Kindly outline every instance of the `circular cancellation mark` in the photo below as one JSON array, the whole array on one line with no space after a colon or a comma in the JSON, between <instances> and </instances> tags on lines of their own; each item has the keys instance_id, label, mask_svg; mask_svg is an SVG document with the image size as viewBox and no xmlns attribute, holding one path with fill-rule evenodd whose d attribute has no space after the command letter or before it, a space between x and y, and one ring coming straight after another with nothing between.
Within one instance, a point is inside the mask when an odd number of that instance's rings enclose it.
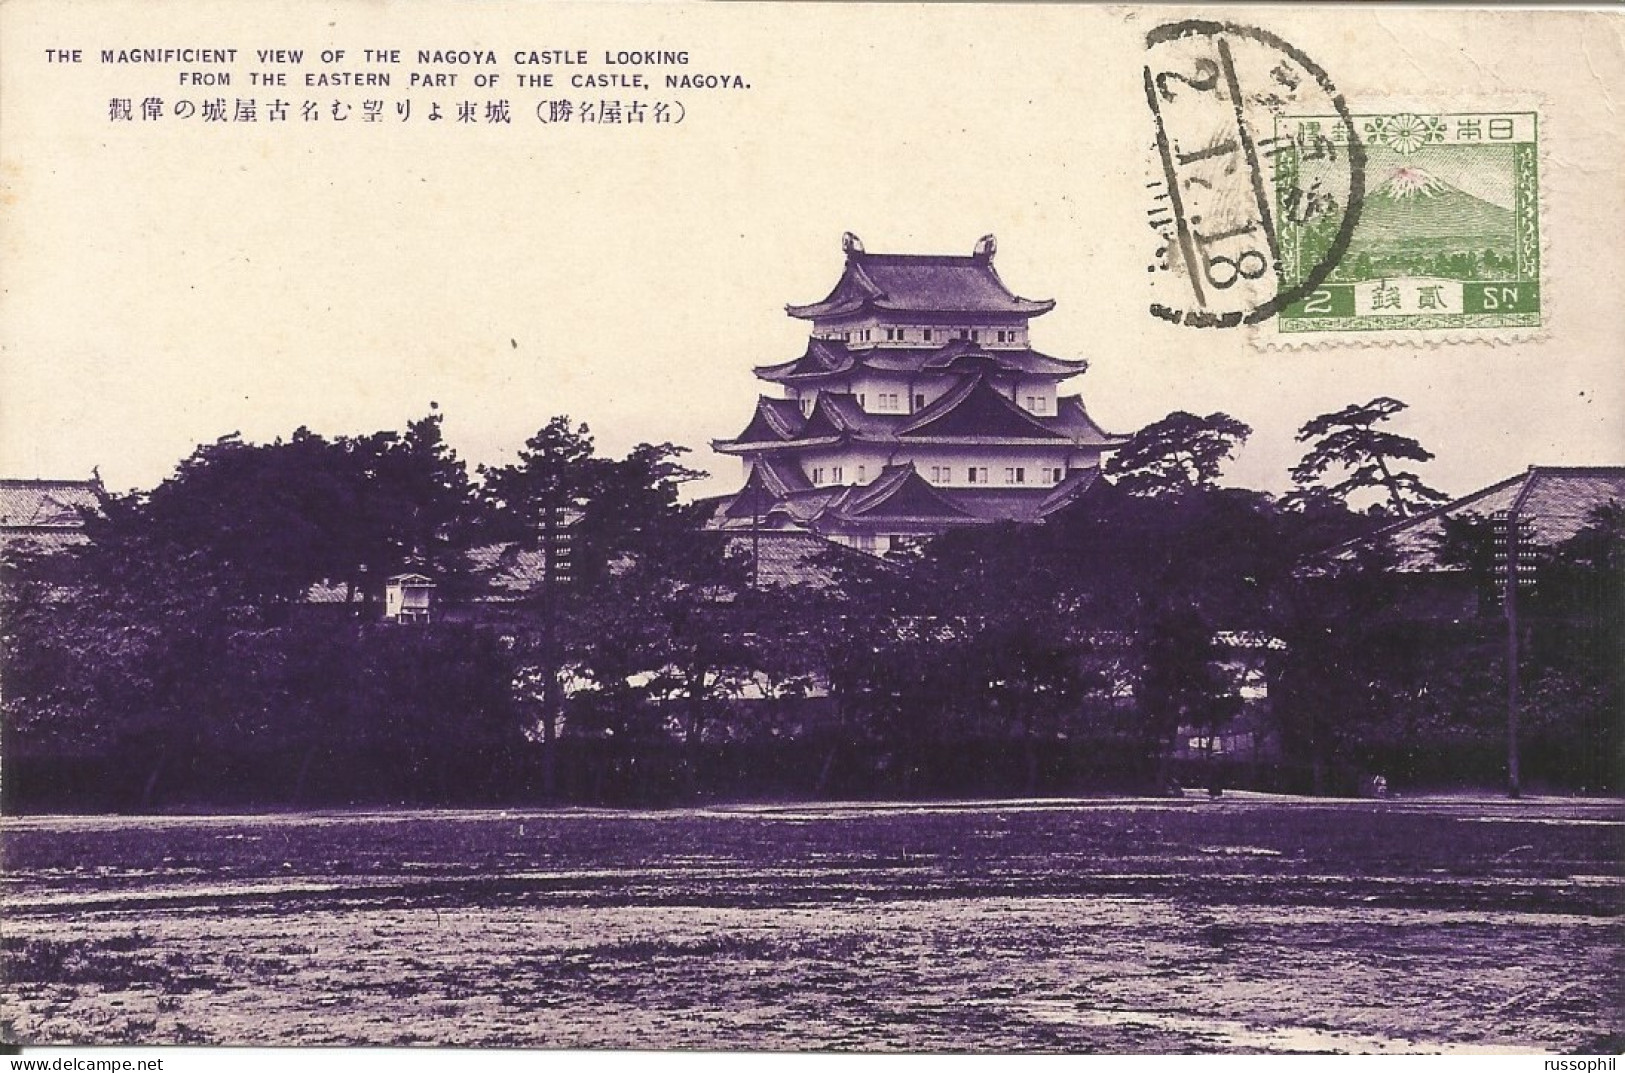
<instances>
[{"instance_id":1,"label":"circular cancellation mark","mask_svg":"<svg viewBox=\"0 0 1625 1073\"><path fill-rule=\"evenodd\" d=\"M1230 23L1196 20L1163 25L1148 33L1144 88L1154 127L1148 220L1159 241L1151 267L1151 314L1174 323L1202 327L1228 327L1261 322L1309 294L1329 277L1348 247L1364 201L1365 153L1344 100L1324 71L1298 49L1264 30ZM1309 245L1282 251L1276 222L1290 216L1295 242ZM1300 163L1315 160L1312 184L1302 185ZM1293 116L1322 117L1314 122L1293 122Z\"/></svg>"}]
</instances>

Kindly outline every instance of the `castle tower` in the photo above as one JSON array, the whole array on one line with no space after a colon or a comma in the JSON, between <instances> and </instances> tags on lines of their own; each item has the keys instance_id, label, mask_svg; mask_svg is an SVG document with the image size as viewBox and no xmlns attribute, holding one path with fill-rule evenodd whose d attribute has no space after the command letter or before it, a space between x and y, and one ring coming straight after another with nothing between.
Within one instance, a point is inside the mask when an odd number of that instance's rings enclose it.
<instances>
[{"instance_id":1,"label":"castle tower","mask_svg":"<svg viewBox=\"0 0 1625 1073\"><path fill-rule=\"evenodd\" d=\"M790 362L755 368L755 375L783 391L780 397L762 396L748 425L732 439L713 441L714 450L742 458L746 479L741 491L720 504L710 526L725 529L800 529L876 553L959 526L1041 519L1070 502L1097 477L1102 453L1126 441L1096 426L1077 395L1060 395L1060 382L1084 372L1086 362L1047 357L1029 346L1029 322L1053 308L1053 301L1021 298L1006 288L994 268L995 238L986 235L969 256L870 254L850 232L842 238L847 260L839 282L823 301L786 308L790 316L811 322L806 352Z\"/></svg>"}]
</instances>

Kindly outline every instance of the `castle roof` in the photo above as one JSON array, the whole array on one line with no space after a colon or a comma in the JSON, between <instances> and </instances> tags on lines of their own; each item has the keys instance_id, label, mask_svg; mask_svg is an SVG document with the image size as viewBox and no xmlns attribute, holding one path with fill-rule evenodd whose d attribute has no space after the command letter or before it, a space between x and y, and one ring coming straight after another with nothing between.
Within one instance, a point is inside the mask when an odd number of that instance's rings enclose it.
<instances>
[{"instance_id":1,"label":"castle roof","mask_svg":"<svg viewBox=\"0 0 1625 1073\"><path fill-rule=\"evenodd\" d=\"M911 439L1002 440L1018 439L1061 440L1070 439L1064 433L1043 422L994 389L983 376L975 376L965 380L914 416L913 420L897 430L897 436Z\"/></svg>"},{"instance_id":2,"label":"castle roof","mask_svg":"<svg viewBox=\"0 0 1625 1073\"><path fill-rule=\"evenodd\" d=\"M970 256L942 255L868 254L854 235L842 237L847 258L843 274L830 294L818 303L786 306L790 316L805 319L820 319L850 315L868 309L890 312L997 314L1031 316L1048 312L1055 304L1049 300L1031 300L1017 296L1006 287L993 267L994 244L991 236L984 237Z\"/></svg>"},{"instance_id":3,"label":"castle roof","mask_svg":"<svg viewBox=\"0 0 1625 1073\"><path fill-rule=\"evenodd\" d=\"M934 347L852 347L841 341L812 337L802 355L790 361L753 369L758 378L777 383L812 383L861 371L918 373L947 371L977 364L1026 376L1064 378L1080 374L1087 369L1087 361L1055 358L1030 348L989 349L969 340L956 339Z\"/></svg>"},{"instance_id":4,"label":"castle roof","mask_svg":"<svg viewBox=\"0 0 1625 1073\"><path fill-rule=\"evenodd\" d=\"M765 455L757 458L751 465L751 470L743 488L722 507L723 514L731 518L760 518L781 501L793 494L811 490L812 486L797 463Z\"/></svg>"},{"instance_id":5,"label":"castle roof","mask_svg":"<svg viewBox=\"0 0 1625 1073\"><path fill-rule=\"evenodd\" d=\"M995 389L983 375L968 378L922 410L912 414L890 414L865 411L851 394L821 392L811 414L803 418L797 408L776 405L784 400L761 400L757 414L743 432L733 440L713 440L712 447L722 453L749 454L778 449L829 446L852 441L887 445L928 443L975 444L1010 444L1015 443L1109 447L1124 443L1126 438L1105 432L1091 419L1077 395L1059 397L1055 414L1037 415L1024 410Z\"/></svg>"},{"instance_id":6,"label":"castle roof","mask_svg":"<svg viewBox=\"0 0 1625 1073\"><path fill-rule=\"evenodd\" d=\"M758 483L758 475L769 472L770 463L758 462L744 490L720 504L710 526L725 529L747 529L754 525L770 530L788 527L819 532L876 528L877 524L890 531L939 532L947 528L1012 520L1024 522L1038 522L1071 503L1099 481L1098 469L1075 470L1052 487L1006 488L939 487L925 480L910 462L889 466L867 485L788 488L777 501L767 502L765 483Z\"/></svg>"},{"instance_id":7,"label":"castle roof","mask_svg":"<svg viewBox=\"0 0 1625 1073\"><path fill-rule=\"evenodd\" d=\"M970 521L976 517L956 504L918 474L912 462L884 467L879 477L868 485L851 487L848 495L832 504L839 514L849 519L868 518L909 519L919 521Z\"/></svg>"},{"instance_id":8,"label":"castle roof","mask_svg":"<svg viewBox=\"0 0 1625 1073\"><path fill-rule=\"evenodd\" d=\"M799 404L795 400L777 399L761 396L758 400L757 408L747 426L731 441L737 444L771 444L795 439L804 424Z\"/></svg>"}]
</instances>

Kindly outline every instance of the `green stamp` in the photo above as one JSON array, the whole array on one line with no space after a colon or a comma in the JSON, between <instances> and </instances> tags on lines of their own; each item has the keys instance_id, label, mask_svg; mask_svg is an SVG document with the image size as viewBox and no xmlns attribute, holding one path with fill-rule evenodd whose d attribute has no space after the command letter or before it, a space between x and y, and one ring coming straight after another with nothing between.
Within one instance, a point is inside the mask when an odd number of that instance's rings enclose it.
<instances>
[{"instance_id":1,"label":"green stamp","mask_svg":"<svg viewBox=\"0 0 1625 1073\"><path fill-rule=\"evenodd\" d=\"M1541 323L1537 118L1533 112L1353 115L1353 130L1366 154L1361 212L1347 249L1321 285L1281 310L1276 320L1280 333L1412 331L1538 327ZM1281 289L1300 283L1327 257L1341 213L1320 191L1336 187L1338 169L1347 167L1349 127L1331 116L1278 116L1274 160Z\"/></svg>"}]
</instances>

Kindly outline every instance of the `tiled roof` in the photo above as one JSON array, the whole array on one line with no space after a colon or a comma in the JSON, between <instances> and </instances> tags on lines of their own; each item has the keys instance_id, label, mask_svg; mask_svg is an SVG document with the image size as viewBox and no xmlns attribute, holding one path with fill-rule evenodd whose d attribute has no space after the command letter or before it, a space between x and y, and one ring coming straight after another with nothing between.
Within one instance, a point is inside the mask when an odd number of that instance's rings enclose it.
<instances>
[{"instance_id":1,"label":"tiled roof","mask_svg":"<svg viewBox=\"0 0 1625 1073\"><path fill-rule=\"evenodd\" d=\"M1097 467L1070 471L1060 482L1053 487L1040 504L1037 511L1038 517L1046 517L1070 504L1099 483L1100 479L1100 471Z\"/></svg>"},{"instance_id":2,"label":"tiled roof","mask_svg":"<svg viewBox=\"0 0 1625 1073\"><path fill-rule=\"evenodd\" d=\"M1551 547L1571 539L1587 525L1595 509L1611 502L1625 504L1625 466L1577 467L1531 466L1527 471L1438 508L1388 526L1364 541L1387 540L1397 553L1400 569L1414 571L1438 570L1436 549L1445 518L1486 517L1515 508L1520 518L1528 520L1537 543ZM1342 556L1351 553L1346 549L1335 554Z\"/></svg>"},{"instance_id":3,"label":"tiled roof","mask_svg":"<svg viewBox=\"0 0 1625 1073\"><path fill-rule=\"evenodd\" d=\"M1022 440L1062 440L1066 435L1041 421L992 388L982 376L968 379L914 416L897 434L910 439L979 439L988 437Z\"/></svg>"},{"instance_id":4,"label":"tiled roof","mask_svg":"<svg viewBox=\"0 0 1625 1073\"><path fill-rule=\"evenodd\" d=\"M95 481L13 478L0 480L0 550L10 553L26 551L49 553L85 543L82 511L99 509Z\"/></svg>"},{"instance_id":5,"label":"tiled roof","mask_svg":"<svg viewBox=\"0 0 1625 1073\"><path fill-rule=\"evenodd\" d=\"M873 437L890 436L898 419L894 416L871 413L865 410L852 394L825 392L819 395L810 424L817 421L821 412L828 418L830 426L842 433Z\"/></svg>"},{"instance_id":6,"label":"tiled roof","mask_svg":"<svg viewBox=\"0 0 1625 1073\"><path fill-rule=\"evenodd\" d=\"M750 424L736 439L712 441L713 449L730 454L756 454L782 447L792 449L830 445L849 440L879 444L918 443L936 440L977 444L1069 442L1077 446L1110 446L1125 443L1126 437L1105 433L1089 416L1078 395L1058 398L1056 414L1036 415L1024 410L986 382L985 377L969 378L916 413L877 413L864 410L850 393L821 392L811 415L804 419L792 400L762 400Z\"/></svg>"},{"instance_id":7,"label":"tiled roof","mask_svg":"<svg viewBox=\"0 0 1625 1073\"><path fill-rule=\"evenodd\" d=\"M849 247L843 276L826 298L813 304L786 306L791 317L814 319L846 315L868 307L888 311L1036 315L1052 310L1054 301L1021 299L1006 287L993 268L991 248L969 256L935 255L868 254L855 244Z\"/></svg>"},{"instance_id":8,"label":"tiled roof","mask_svg":"<svg viewBox=\"0 0 1625 1073\"><path fill-rule=\"evenodd\" d=\"M756 581L765 586L805 585L815 588L827 588L835 583L838 564L845 562L849 567L866 570L888 569L888 565L856 550L804 531L763 531L756 535L742 534L729 538L728 552L747 557L757 552Z\"/></svg>"},{"instance_id":9,"label":"tiled roof","mask_svg":"<svg viewBox=\"0 0 1625 1073\"><path fill-rule=\"evenodd\" d=\"M1080 444L1119 445L1127 442L1130 437L1105 432L1089 415L1079 394L1057 398L1056 414L1052 426L1067 435Z\"/></svg>"},{"instance_id":10,"label":"tiled roof","mask_svg":"<svg viewBox=\"0 0 1625 1073\"><path fill-rule=\"evenodd\" d=\"M865 486L852 488L849 496L832 506L843 518L901 518L950 522L970 520L974 517L949 499L919 475L912 463L885 467L876 480Z\"/></svg>"},{"instance_id":11,"label":"tiled roof","mask_svg":"<svg viewBox=\"0 0 1625 1073\"><path fill-rule=\"evenodd\" d=\"M81 509L95 511L98 507L94 481L31 479L0 479L0 529L22 527L81 528L82 522Z\"/></svg>"},{"instance_id":12,"label":"tiled roof","mask_svg":"<svg viewBox=\"0 0 1625 1073\"><path fill-rule=\"evenodd\" d=\"M1036 485L1024 488L940 487L925 481L910 462L886 467L876 479L864 485L806 487L785 491L777 500L765 491L762 476L770 471L765 465L753 470L745 488L733 497L720 499L706 527L716 529L747 530L756 525L766 531L785 527L820 532L869 527L883 518L888 528L900 526L923 532L938 532L952 527L1002 521L1038 522L1075 501L1099 480L1099 469L1072 470L1055 486Z\"/></svg>"},{"instance_id":13,"label":"tiled roof","mask_svg":"<svg viewBox=\"0 0 1625 1073\"><path fill-rule=\"evenodd\" d=\"M1055 358L1032 349L983 348L979 343L956 339L935 347L900 347L896 346L853 348L840 341L812 338L802 356L788 362L755 368L754 372L759 378L772 382L814 382L847 375L858 369L888 372L946 371L956 363L978 360L1001 370L1028 376L1048 376L1063 378L1080 374L1087 369L1087 361Z\"/></svg>"},{"instance_id":14,"label":"tiled roof","mask_svg":"<svg viewBox=\"0 0 1625 1073\"><path fill-rule=\"evenodd\" d=\"M807 348L801 356L788 362L755 368L754 372L760 378L777 382L795 378L813 377L837 374L851 370L858 361L854 353L844 342L813 337L808 340Z\"/></svg>"},{"instance_id":15,"label":"tiled roof","mask_svg":"<svg viewBox=\"0 0 1625 1073\"><path fill-rule=\"evenodd\" d=\"M788 399L777 399L761 396L752 418L747 427L730 441L737 444L782 442L793 439L804 422L797 401Z\"/></svg>"},{"instance_id":16,"label":"tiled roof","mask_svg":"<svg viewBox=\"0 0 1625 1073\"><path fill-rule=\"evenodd\" d=\"M1098 481L1099 471L1093 468L1072 471L1059 483L1052 486L1034 486L1026 488L946 488L940 490L942 495L970 514L987 521L1004 521L1035 522L1040 521L1073 502Z\"/></svg>"},{"instance_id":17,"label":"tiled roof","mask_svg":"<svg viewBox=\"0 0 1625 1073\"><path fill-rule=\"evenodd\" d=\"M792 494L807 491L812 487L800 465L791 460L782 460L767 456L758 456L752 463L746 482L741 490L719 507L721 517L732 519L752 519L759 521L775 505Z\"/></svg>"}]
</instances>

